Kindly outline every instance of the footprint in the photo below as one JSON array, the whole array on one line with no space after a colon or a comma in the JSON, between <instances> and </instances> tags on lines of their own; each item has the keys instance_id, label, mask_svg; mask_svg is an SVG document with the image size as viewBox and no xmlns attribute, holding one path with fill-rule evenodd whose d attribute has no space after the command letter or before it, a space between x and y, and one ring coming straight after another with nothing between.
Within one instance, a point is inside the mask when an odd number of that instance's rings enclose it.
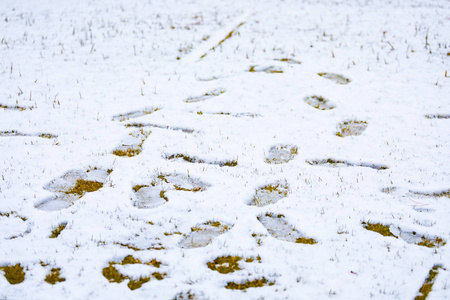
<instances>
[{"instance_id":1,"label":"footprint","mask_svg":"<svg viewBox=\"0 0 450 300\"><path fill-rule=\"evenodd\" d=\"M207 100L211 98L219 96L224 93L227 92L225 91L227 90L218 88L218 89L213 90L204 94L200 96L190 97L185 100L186 103L193 103Z\"/></svg>"},{"instance_id":2,"label":"footprint","mask_svg":"<svg viewBox=\"0 0 450 300\"><path fill-rule=\"evenodd\" d=\"M248 205L252 205L261 207L268 205L273 204L286 197L287 197L289 191L289 187L286 181L277 181L258 188L255 193L254 197Z\"/></svg>"},{"instance_id":3,"label":"footprint","mask_svg":"<svg viewBox=\"0 0 450 300\"><path fill-rule=\"evenodd\" d=\"M129 135L126 139L121 142L123 143L112 152L114 155L123 157L124 156L131 157L139 155L142 151L142 148L143 144L148 136L149 136L150 132L145 132L141 129L133 132L129 134Z\"/></svg>"},{"instance_id":4,"label":"footprint","mask_svg":"<svg viewBox=\"0 0 450 300\"><path fill-rule=\"evenodd\" d=\"M152 108L146 108L142 110L139 110L113 116L112 119L113 121L117 121L122 122L130 119L131 118L135 118L143 116L149 114L151 114L161 109L157 107L156 108L150 107Z\"/></svg>"},{"instance_id":5,"label":"footprint","mask_svg":"<svg viewBox=\"0 0 450 300\"><path fill-rule=\"evenodd\" d=\"M224 223L221 223L217 221L210 221L192 228L190 233L184 237L184 239L180 241L179 246L182 248L193 248L204 247L208 245L214 238L230 230L232 225Z\"/></svg>"},{"instance_id":6,"label":"footprint","mask_svg":"<svg viewBox=\"0 0 450 300\"><path fill-rule=\"evenodd\" d=\"M150 184L136 185L133 188L135 198L133 202L133 206L140 208L154 208L164 204L169 200L165 194L168 191L173 190L193 192L200 192L206 190L210 185L201 181L200 179L194 178L187 175L176 173L170 174L160 174L152 180Z\"/></svg>"},{"instance_id":7,"label":"footprint","mask_svg":"<svg viewBox=\"0 0 450 300\"><path fill-rule=\"evenodd\" d=\"M228 282L225 288L229 289L238 290L245 290L249 288L253 288L267 286L265 285L272 286L276 283L275 282L269 281L264 277L260 278L262 279L255 279L251 281L249 280L242 282L237 283L235 282Z\"/></svg>"},{"instance_id":8,"label":"footprint","mask_svg":"<svg viewBox=\"0 0 450 300\"><path fill-rule=\"evenodd\" d=\"M340 137L353 136L359 135L366 130L367 126L368 126L367 122L354 120L355 121L346 121L342 123L339 124L339 127L340 131L336 132L336 135Z\"/></svg>"},{"instance_id":9,"label":"footprint","mask_svg":"<svg viewBox=\"0 0 450 300\"><path fill-rule=\"evenodd\" d=\"M35 207L41 210L48 211L56 211L72 206L73 202L81 198L87 193L94 192L102 188L108 175L113 170L105 170L95 168L84 171L85 170L73 170L66 173L62 176L53 180L42 188L54 193L54 195L36 204Z\"/></svg>"},{"instance_id":10,"label":"footprint","mask_svg":"<svg viewBox=\"0 0 450 300\"><path fill-rule=\"evenodd\" d=\"M166 203L168 199L165 195L166 190L156 184L153 187L153 183L150 185L136 185L133 187L134 195L136 198L133 203L133 206L143 209L149 209L157 207L162 205Z\"/></svg>"},{"instance_id":11,"label":"footprint","mask_svg":"<svg viewBox=\"0 0 450 300\"><path fill-rule=\"evenodd\" d=\"M10 137L12 136L16 136L27 137L25 136L34 137L46 138L48 139L57 138L57 135L55 135L48 133L36 133L38 134L23 133L13 130L11 131L0 131L0 136Z\"/></svg>"},{"instance_id":12,"label":"footprint","mask_svg":"<svg viewBox=\"0 0 450 300\"><path fill-rule=\"evenodd\" d=\"M322 110L330 110L335 108L335 105L333 104L327 99L321 96L314 95L312 96L308 96L304 98L304 101L309 105L317 109Z\"/></svg>"},{"instance_id":13,"label":"footprint","mask_svg":"<svg viewBox=\"0 0 450 300\"><path fill-rule=\"evenodd\" d=\"M245 257L244 262L242 257L238 256L234 256L228 255L229 256L224 256L218 257L212 261L208 262L207 263L208 268L214 271L216 271L222 274L226 274L235 272L236 271L242 270L240 264L241 263L245 262L246 263L251 263L255 261L255 260L261 263L261 257L259 257L259 256L255 258L251 257L246 258Z\"/></svg>"},{"instance_id":14,"label":"footprint","mask_svg":"<svg viewBox=\"0 0 450 300\"><path fill-rule=\"evenodd\" d=\"M258 66L254 65L256 66L250 66L248 72L256 72L273 73L283 73L283 69L279 67L273 66Z\"/></svg>"},{"instance_id":15,"label":"footprint","mask_svg":"<svg viewBox=\"0 0 450 300\"><path fill-rule=\"evenodd\" d=\"M155 259L153 259L147 262L143 262L130 255L124 258L121 262L114 262L116 261L109 262L109 266L104 268L102 272L103 276L110 282L114 282L119 283L123 282L124 280L128 280L128 289L133 290L140 288L144 283L149 282L152 278L158 280L163 280L167 275L167 273L158 272L162 263Z\"/></svg>"},{"instance_id":16,"label":"footprint","mask_svg":"<svg viewBox=\"0 0 450 300\"><path fill-rule=\"evenodd\" d=\"M318 75L322 77L330 80L338 84L344 85L350 83L351 81L343 76L338 74L332 73L318 73Z\"/></svg>"},{"instance_id":17,"label":"footprint","mask_svg":"<svg viewBox=\"0 0 450 300\"><path fill-rule=\"evenodd\" d=\"M285 62L289 64L301 64L301 62L297 60L289 58L282 58L280 59L273 59L276 61Z\"/></svg>"},{"instance_id":18,"label":"footprint","mask_svg":"<svg viewBox=\"0 0 450 300\"><path fill-rule=\"evenodd\" d=\"M450 114L429 114L424 116L427 118L430 119L450 119Z\"/></svg>"},{"instance_id":19,"label":"footprint","mask_svg":"<svg viewBox=\"0 0 450 300\"><path fill-rule=\"evenodd\" d=\"M290 161L295 158L295 157L298 153L298 147L294 145L283 144L279 144L271 147L269 150L268 156L266 157L265 162L271 164L279 164L286 163Z\"/></svg>"},{"instance_id":20,"label":"footprint","mask_svg":"<svg viewBox=\"0 0 450 300\"><path fill-rule=\"evenodd\" d=\"M206 164L217 165L221 167L227 166L229 167L233 167L237 166L238 162L234 160L224 161L216 161L198 158L199 157L184 155L186 154L177 154L167 155L167 154L163 157L168 160L182 160L191 163L201 163Z\"/></svg>"},{"instance_id":21,"label":"footprint","mask_svg":"<svg viewBox=\"0 0 450 300\"><path fill-rule=\"evenodd\" d=\"M425 235L419 234L414 231L407 231L403 230L399 227L396 228L392 225L385 225L380 223L362 222L363 227L368 230L376 232L384 236L389 237L400 238L409 244L413 244L430 248L437 248L446 244L446 241L439 237L430 237Z\"/></svg>"},{"instance_id":22,"label":"footprint","mask_svg":"<svg viewBox=\"0 0 450 300\"><path fill-rule=\"evenodd\" d=\"M428 197L436 197L440 198L441 197L445 197L450 198L450 189L446 190L441 190L433 192L428 192L416 191L410 190L409 192L414 194L417 195Z\"/></svg>"},{"instance_id":23,"label":"footprint","mask_svg":"<svg viewBox=\"0 0 450 300\"><path fill-rule=\"evenodd\" d=\"M330 158L326 159L318 160L306 160L306 164L307 163L311 165L322 165L334 167L348 166L349 167L366 167L371 168L377 170L384 170L388 169L388 167L383 165L366 163L354 163L346 161L337 160Z\"/></svg>"},{"instance_id":24,"label":"footprint","mask_svg":"<svg viewBox=\"0 0 450 300\"><path fill-rule=\"evenodd\" d=\"M315 244L318 242L312 238L307 238L285 220L285 216L281 214L275 215L277 214L267 213L266 214L262 214L257 217L260 222L273 237L282 241L297 243L308 244Z\"/></svg>"},{"instance_id":25,"label":"footprint","mask_svg":"<svg viewBox=\"0 0 450 300\"><path fill-rule=\"evenodd\" d=\"M0 212L0 228L2 228L0 237L6 239L13 239L17 238L22 237L31 232L31 228L32 224L29 222L27 222L27 218L23 217L19 215L16 212L13 211L9 212Z\"/></svg>"},{"instance_id":26,"label":"footprint","mask_svg":"<svg viewBox=\"0 0 450 300\"><path fill-rule=\"evenodd\" d=\"M24 268L19 264L15 264L17 265L12 265L0 266L0 270L4 272L4 275L8 282L12 285L18 284L22 283L25 279L25 275Z\"/></svg>"},{"instance_id":27,"label":"footprint","mask_svg":"<svg viewBox=\"0 0 450 300\"><path fill-rule=\"evenodd\" d=\"M166 129L176 131L181 131L185 133L199 133L199 132L193 129L188 128L176 127L161 125L149 123L129 123L131 124L127 124L124 126L128 128L131 127L140 128L147 127L151 127L155 128Z\"/></svg>"}]
</instances>

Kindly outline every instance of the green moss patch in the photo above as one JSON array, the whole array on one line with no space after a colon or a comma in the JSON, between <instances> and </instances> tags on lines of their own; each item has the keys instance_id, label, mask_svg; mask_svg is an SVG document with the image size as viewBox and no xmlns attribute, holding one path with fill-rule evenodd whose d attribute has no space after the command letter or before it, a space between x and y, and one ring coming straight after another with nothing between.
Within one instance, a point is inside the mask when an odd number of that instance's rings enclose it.
<instances>
[{"instance_id":1,"label":"green moss patch","mask_svg":"<svg viewBox=\"0 0 450 300\"><path fill-rule=\"evenodd\" d=\"M266 279L264 277L260 279L256 279L252 281L246 281L242 283L228 282L226 286L224 286L228 289L239 290L245 290L249 288L253 288L266 286L267 285L271 286L275 284L274 282L270 282Z\"/></svg>"},{"instance_id":2,"label":"green moss patch","mask_svg":"<svg viewBox=\"0 0 450 300\"><path fill-rule=\"evenodd\" d=\"M428 296L431 291L434 284L437 276L439 272L439 268L440 269L444 268L440 265L434 265L430 270L428 275L419 291L418 295L415 298L415 300L425 300Z\"/></svg>"},{"instance_id":3,"label":"green moss patch","mask_svg":"<svg viewBox=\"0 0 450 300\"><path fill-rule=\"evenodd\" d=\"M109 282L114 282L119 283L127 279L129 280L128 285L131 291L139 288L145 283L150 281L152 277L158 280L163 280L167 275L166 273L154 272L150 276L140 277L136 279L120 273L115 266L116 265L140 264L149 265L159 269L162 263L155 259L147 262L143 262L139 259L135 258L131 255L127 255L121 262L109 262L109 265L103 269L102 273L105 278L109 280Z\"/></svg>"},{"instance_id":4,"label":"green moss patch","mask_svg":"<svg viewBox=\"0 0 450 300\"><path fill-rule=\"evenodd\" d=\"M57 283L66 281L66 279L62 277L61 277L60 273L61 269L59 268L52 268L49 274L46 276L45 281L46 282L53 285Z\"/></svg>"},{"instance_id":5,"label":"green moss patch","mask_svg":"<svg viewBox=\"0 0 450 300\"><path fill-rule=\"evenodd\" d=\"M49 238L57 238L64 229L65 229L67 225L66 221L65 223L61 223L59 226L54 229L53 229Z\"/></svg>"},{"instance_id":6,"label":"green moss patch","mask_svg":"<svg viewBox=\"0 0 450 300\"><path fill-rule=\"evenodd\" d=\"M380 223L378 223L362 222L364 228L368 230L376 232L384 236L391 236L397 238L397 236L393 235L390 230L389 227Z\"/></svg>"},{"instance_id":7,"label":"green moss patch","mask_svg":"<svg viewBox=\"0 0 450 300\"><path fill-rule=\"evenodd\" d=\"M221 257L217 257L214 261L210 262L207 263L208 268L212 270L218 271L219 273L226 274L234 272L239 270L243 270L239 267L239 261L243 258L239 256L223 256Z\"/></svg>"},{"instance_id":8,"label":"green moss patch","mask_svg":"<svg viewBox=\"0 0 450 300\"><path fill-rule=\"evenodd\" d=\"M4 275L8 282L12 285L18 284L23 282L25 278L25 273L23 267L19 264L17 264L13 266L0 266L0 270L4 271Z\"/></svg>"},{"instance_id":9,"label":"green moss patch","mask_svg":"<svg viewBox=\"0 0 450 300\"><path fill-rule=\"evenodd\" d=\"M98 190L103 187L103 183L101 182L86 180L82 179L78 179L74 187L69 189L70 190L65 191L66 194L76 194L82 197L85 193L94 192Z\"/></svg>"}]
</instances>

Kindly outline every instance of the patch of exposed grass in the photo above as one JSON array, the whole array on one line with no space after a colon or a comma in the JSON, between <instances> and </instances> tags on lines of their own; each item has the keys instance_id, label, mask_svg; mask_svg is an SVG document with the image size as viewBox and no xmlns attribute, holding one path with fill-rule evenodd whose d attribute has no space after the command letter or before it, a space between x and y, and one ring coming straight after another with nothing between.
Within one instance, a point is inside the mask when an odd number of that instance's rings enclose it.
<instances>
[{"instance_id":1,"label":"patch of exposed grass","mask_svg":"<svg viewBox=\"0 0 450 300\"><path fill-rule=\"evenodd\" d=\"M432 288L435 282L435 280L439 272L439 268L440 269L444 268L440 265L434 265L430 270L428 275L419 291L419 293L415 298L414 300L425 300L428 296L428 295L432 290Z\"/></svg>"},{"instance_id":2,"label":"patch of exposed grass","mask_svg":"<svg viewBox=\"0 0 450 300\"><path fill-rule=\"evenodd\" d=\"M17 264L13 266L0 266L0 270L4 271L4 275L7 280L11 285L18 284L23 282L25 278L25 273L22 266L19 264Z\"/></svg>"},{"instance_id":3,"label":"patch of exposed grass","mask_svg":"<svg viewBox=\"0 0 450 300\"><path fill-rule=\"evenodd\" d=\"M149 282L151 278L149 277L141 277L137 280L130 279L130 280L127 285L128 286L130 290L134 290L140 288L144 283Z\"/></svg>"},{"instance_id":4,"label":"patch of exposed grass","mask_svg":"<svg viewBox=\"0 0 450 300\"><path fill-rule=\"evenodd\" d=\"M243 258L239 256L220 256L222 257L218 257L212 262L208 262L207 264L208 268L212 270L217 271L220 273L225 274L231 273L239 270L243 270L239 267L239 261Z\"/></svg>"},{"instance_id":5,"label":"patch of exposed grass","mask_svg":"<svg viewBox=\"0 0 450 300\"><path fill-rule=\"evenodd\" d=\"M67 224L68 223L61 223L58 227L53 230L52 230L51 234L49 238L57 238L64 229L66 228Z\"/></svg>"},{"instance_id":6,"label":"patch of exposed grass","mask_svg":"<svg viewBox=\"0 0 450 300\"><path fill-rule=\"evenodd\" d=\"M81 196L87 193L96 191L103 187L103 183L95 181L91 181L82 179L78 179L75 186L64 193L68 194L76 194Z\"/></svg>"},{"instance_id":7,"label":"patch of exposed grass","mask_svg":"<svg viewBox=\"0 0 450 300\"><path fill-rule=\"evenodd\" d=\"M242 283L228 282L226 286L224 286L228 289L241 290L245 290L249 288L262 287L266 285L272 286L273 284L274 286L274 282L270 282L266 279L264 277L260 279L256 279L252 281L246 281Z\"/></svg>"},{"instance_id":8,"label":"patch of exposed grass","mask_svg":"<svg viewBox=\"0 0 450 300\"><path fill-rule=\"evenodd\" d=\"M137 148L128 148L124 150L122 149L115 149L113 152L114 155L124 157L122 156L132 157L140 154L142 150L143 149Z\"/></svg>"},{"instance_id":9,"label":"patch of exposed grass","mask_svg":"<svg viewBox=\"0 0 450 300\"><path fill-rule=\"evenodd\" d=\"M22 220L22 221L26 221L27 219L28 218L18 215L16 212L12 211L10 212L0 212L0 217L8 217L8 218L13 216L18 218Z\"/></svg>"},{"instance_id":10,"label":"patch of exposed grass","mask_svg":"<svg viewBox=\"0 0 450 300\"><path fill-rule=\"evenodd\" d=\"M422 236L421 239L422 239L421 242L417 243L417 245L426 247L431 248L443 246L447 243L442 239L443 238L437 237L433 239Z\"/></svg>"},{"instance_id":11,"label":"patch of exposed grass","mask_svg":"<svg viewBox=\"0 0 450 300\"><path fill-rule=\"evenodd\" d=\"M150 187L147 185L135 185L132 189L135 191L133 192L137 192L141 189L145 187Z\"/></svg>"},{"instance_id":12,"label":"patch of exposed grass","mask_svg":"<svg viewBox=\"0 0 450 300\"><path fill-rule=\"evenodd\" d=\"M312 238L301 237L296 239L295 243L308 244L316 244L317 242L316 240Z\"/></svg>"},{"instance_id":13,"label":"patch of exposed grass","mask_svg":"<svg viewBox=\"0 0 450 300\"><path fill-rule=\"evenodd\" d=\"M150 281L151 277L141 277L137 279L131 278L128 276L122 274L113 266L119 264L119 265L136 264L151 265L159 269L162 263L158 260L154 259L148 262L144 262L128 254L121 262L109 262L108 267L105 267L102 272L103 276L111 282L115 282L119 283L129 278L128 286L130 290L134 290L139 288L146 282ZM160 280L164 279L167 274L165 273L154 272L152 275L155 279Z\"/></svg>"},{"instance_id":14,"label":"patch of exposed grass","mask_svg":"<svg viewBox=\"0 0 450 300\"><path fill-rule=\"evenodd\" d=\"M51 138L55 138L58 136L47 133L41 133L43 134L39 134L38 137L42 138L53 139Z\"/></svg>"},{"instance_id":15,"label":"patch of exposed grass","mask_svg":"<svg viewBox=\"0 0 450 300\"><path fill-rule=\"evenodd\" d=\"M60 276L60 268L52 268L50 273L46 276L45 281L48 283L53 285L59 282L63 282L67 280L66 279Z\"/></svg>"},{"instance_id":16,"label":"patch of exposed grass","mask_svg":"<svg viewBox=\"0 0 450 300\"><path fill-rule=\"evenodd\" d=\"M389 226L384 225L380 223L378 223L362 222L364 228L368 230L376 232L384 236L391 236L397 238L399 238L398 237L392 234L389 228Z\"/></svg>"}]
</instances>

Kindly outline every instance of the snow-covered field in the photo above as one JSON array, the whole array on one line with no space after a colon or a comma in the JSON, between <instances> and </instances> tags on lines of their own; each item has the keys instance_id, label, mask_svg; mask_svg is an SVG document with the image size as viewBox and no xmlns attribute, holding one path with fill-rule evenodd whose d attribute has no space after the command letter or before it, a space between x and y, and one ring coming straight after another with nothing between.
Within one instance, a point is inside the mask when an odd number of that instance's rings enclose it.
<instances>
[{"instance_id":1,"label":"snow-covered field","mask_svg":"<svg viewBox=\"0 0 450 300\"><path fill-rule=\"evenodd\" d=\"M99 0L84 1L54 0L25 1L1 0L0 11L0 299L370 299L449 299L450 291L450 2L445 0L386 1L382 0L315 1Z\"/></svg>"}]
</instances>

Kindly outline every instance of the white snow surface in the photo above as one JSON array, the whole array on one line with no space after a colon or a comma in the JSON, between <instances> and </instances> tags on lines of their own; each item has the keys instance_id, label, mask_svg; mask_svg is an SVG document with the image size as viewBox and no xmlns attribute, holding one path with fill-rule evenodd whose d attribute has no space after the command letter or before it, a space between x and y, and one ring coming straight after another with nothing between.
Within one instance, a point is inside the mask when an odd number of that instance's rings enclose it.
<instances>
[{"instance_id":1,"label":"white snow surface","mask_svg":"<svg viewBox=\"0 0 450 300\"><path fill-rule=\"evenodd\" d=\"M173 299L179 295L196 295L197 299L414 299L433 265L442 265L428 299L450 299L450 201L448 192L450 183L450 2L445 0L333 0L238 1L122 0L1 0L0 10L0 299ZM101 272L111 262L121 262L128 254L143 262L160 260L164 280L152 279L133 291L124 282L109 282ZM63 182L64 174L99 170L109 171L101 189L39 208L43 201L65 194L63 190L46 190L51 182ZM257 218L266 214L282 214L284 222L317 244L303 244L276 237ZM134 186L151 184L160 174L179 178L156 186L165 189L155 206L137 206ZM249 204L260 186L285 180L289 187L287 197L260 207ZM224 275L208 268L206 263L227 254L261 258L261 262L239 264L242 270ZM111 154L139 129L126 124L140 124L148 135L139 154L132 157ZM267 163L270 148L279 145L295 146L299 149L288 162ZM357 135L338 137L339 124L354 120L367 122L367 129ZM215 233L204 247L182 247L186 237L198 235L193 228ZM430 248L418 245L407 237L413 231L422 236L442 238L448 244ZM10 285L1 268L17 264L24 268L25 281ZM134 279L159 269L146 265L118 265L117 270L130 273ZM364 228L363 221L388 225L400 238L386 237ZM241 283L264 278L274 285L237 290L225 288L229 282ZM328 99L335 108L322 110L307 104L305 98L315 95ZM51 268L60 268L65 281L52 285L44 281ZM336 82L317 73L338 74L351 81ZM330 159L352 164L310 164L306 162ZM48 238L59 224L68 224L57 238ZM207 229L217 220L228 229ZM168 159L177 153L197 160ZM388 170L361 166L373 164L387 166ZM237 161L236 166L219 163Z\"/></svg>"}]
</instances>

